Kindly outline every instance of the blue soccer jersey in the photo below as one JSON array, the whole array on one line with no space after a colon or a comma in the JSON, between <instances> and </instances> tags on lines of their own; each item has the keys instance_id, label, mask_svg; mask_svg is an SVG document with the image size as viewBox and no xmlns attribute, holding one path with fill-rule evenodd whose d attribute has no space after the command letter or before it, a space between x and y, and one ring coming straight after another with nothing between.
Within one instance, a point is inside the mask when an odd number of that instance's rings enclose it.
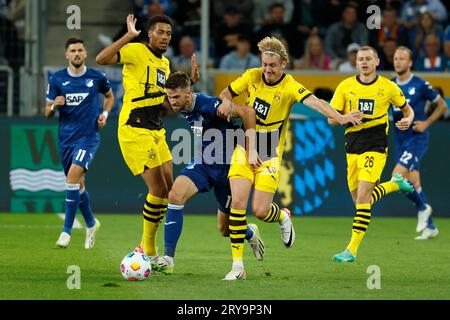
<instances>
[{"instance_id":1,"label":"blue soccer jersey","mask_svg":"<svg viewBox=\"0 0 450 320\"><path fill-rule=\"evenodd\" d=\"M227 134L231 135L236 128L237 130L237 126L233 121L229 122L217 116L216 111L222 100L215 97L202 94L194 94L192 110L181 112L188 122L194 132L194 141L201 141L201 155L199 148L194 147L196 153L194 156L195 163L204 162L208 164L229 164L234 148L234 141L226 141ZM222 148L215 147L222 143ZM214 146L208 147L214 142ZM216 140L221 138L221 142Z\"/></svg>"},{"instance_id":2,"label":"blue soccer jersey","mask_svg":"<svg viewBox=\"0 0 450 320\"><path fill-rule=\"evenodd\" d=\"M231 197L231 191L228 179L228 174L231 157L234 147L234 140L227 144L226 138L228 134L232 133L239 127L233 122L229 122L217 116L216 111L222 100L215 97L202 94L194 94L192 110L181 112L190 125L194 132L194 145L196 140L202 143L196 150L199 154L194 154L194 161L183 169L179 174L189 178L195 185L199 193L204 193L209 191L214 188L214 193L218 204L218 208L224 213L229 214ZM224 145L220 148L214 146L220 146L220 143ZM210 146L212 150L208 150Z\"/></svg>"},{"instance_id":3,"label":"blue soccer jersey","mask_svg":"<svg viewBox=\"0 0 450 320\"><path fill-rule=\"evenodd\" d=\"M65 105L59 108L59 126L58 130L59 134L59 146L64 147L76 145L95 145L99 143L99 137L97 121L98 117L102 111L102 107L99 98L99 93L104 94L108 92L111 88L110 84L105 74L94 70L90 68L86 68L84 72L80 74L72 74L68 68L56 72L50 77L48 87L47 96L47 100L53 100L58 96L64 96L65 100Z\"/></svg>"},{"instance_id":4,"label":"blue soccer jersey","mask_svg":"<svg viewBox=\"0 0 450 320\"><path fill-rule=\"evenodd\" d=\"M440 96L438 92L432 88L432 86L426 81L416 76L412 75L406 82L400 82L397 78L393 78L404 94L407 101L414 111L415 114L414 121L422 121L426 120L427 116L425 111L425 107L428 101L432 102L436 102ZM428 130L423 133L414 132L411 126L408 130L402 131L395 127L395 133L401 140L428 139ZM399 108L394 108L393 113L395 123L402 118L403 114Z\"/></svg>"},{"instance_id":5,"label":"blue soccer jersey","mask_svg":"<svg viewBox=\"0 0 450 320\"><path fill-rule=\"evenodd\" d=\"M394 155L395 161L405 167L410 171L419 169L419 162L425 154L428 148L429 135L428 130L422 133L413 131L413 124L408 130L402 131L395 127L395 150ZM428 82L416 76L412 75L406 82L400 82L397 78L393 78L393 81L396 82L404 94L409 104L413 109L415 114L414 121L422 121L426 120L427 116L425 111L425 107L428 101L435 102L439 99L440 95ZM397 122L404 116L400 109L394 108L393 113L394 121Z\"/></svg>"}]
</instances>

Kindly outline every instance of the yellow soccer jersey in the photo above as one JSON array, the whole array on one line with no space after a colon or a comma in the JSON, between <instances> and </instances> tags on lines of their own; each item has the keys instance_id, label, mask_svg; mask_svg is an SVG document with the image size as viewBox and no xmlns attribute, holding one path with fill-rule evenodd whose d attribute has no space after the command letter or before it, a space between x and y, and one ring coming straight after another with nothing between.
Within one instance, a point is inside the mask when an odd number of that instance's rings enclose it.
<instances>
[{"instance_id":1,"label":"yellow soccer jersey","mask_svg":"<svg viewBox=\"0 0 450 320\"><path fill-rule=\"evenodd\" d=\"M258 150L262 158L271 158L275 156L282 157L283 150L288 118L293 105L297 102L303 102L305 98L312 94L304 86L299 83L290 75L283 74L282 78L276 83L268 85L263 77L262 68L255 68L248 70L241 76L230 84L228 88L234 96L240 95L242 93L247 93L245 105L256 110L256 130L258 133ZM278 144L275 138L279 138Z\"/></svg>"},{"instance_id":2,"label":"yellow soccer jersey","mask_svg":"<svg viewBox=\"0 0 450 320\"><path fill-rule=\"evenodd\" d=\"M370 151L386 152L387 144L387 136L389 123L388 118L388 112L390 104L403 108L406 104L406 100L400 88L393 82L388 79L378 75L372 83L362 83L357 75L343 80L336 89L330 104L338 111L344 114L348 113L353 110L359 110L363 112L364 116L362 124L354 126L347 126L345 131L347 152L359 154Z\"/></svg>"},{"instance_id":3,"label":"yellow soccer jersey","mask_svg":"<svg viewBox=\"0 0 450 320\"><path fill-rule=\"evenodd\" d=\"M123 83L124 91L123 106L119 118L119 125L123 125L127 124L136 127L152 129L158 129L162 128L162 123L159 115L165 98L165 82L170 73L169 62L167 58L163 56L159 56L155 53L146 45L142 43L129 43L120 49L118 56L118 63L123 65Z\"/></svg>"}]
</instances>

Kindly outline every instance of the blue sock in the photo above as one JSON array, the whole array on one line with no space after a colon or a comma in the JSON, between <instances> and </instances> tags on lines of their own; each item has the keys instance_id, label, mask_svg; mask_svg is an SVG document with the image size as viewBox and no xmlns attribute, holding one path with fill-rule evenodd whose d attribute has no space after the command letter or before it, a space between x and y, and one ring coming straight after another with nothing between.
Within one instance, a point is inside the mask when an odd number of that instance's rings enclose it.
<instances>
[{"instance_id":1,"label":"blue sock","mask_svg":"<svg viewBox=\"0 0 450 320\"><path fill-rule=\"evenodd\" d=\"M430 229L436 229L436 225L435 227L432 217L430 216L429 218L427 227Z\"/></svg>"},{"instance_id":2,"label":"blue sock","mask_svg":"<svg viewBox=\"0 0 450 320\"><path fill-rule=\"evenodd\" d=\"M64 226L62 230L64 232L71 234L71 232L75 218L76 212L78 208L80 199L80 191L79 193L80 185L78 184L66 184L66 188L65 219Z\"/></svg>"},{"instance_id":3,"label":"blue sock","mask_svg":"<svg viewBox=\"0 0 450 320\"><path fill-rule=\"evenodd\" d=\"M246 240L250 240L253 236L253 234L254 234L252 230L247 226L245 238Z\"/></svg>"},{"instance_id":4,"label":"blue sock","mask_svg":"<svg viewBox=\"0 0 450 320\"><path fill-rule=\"evenodd\" d=\"M421 187L418 192L415 187L413 192L406 195L414 204L417 210L423 210L426 208L425 204L427 203L425 202L424 201L422 196L421 198Z\"/></svg>"},{"instance_id":5,"label":"blue sock","mask_svg":"<svg viewBox=\"0 0 450 320\"><path fill-rule=\"evenodd\" d=\"M422 188L420 187L421 188L417 189L418 196L419 196L421 200L424 204L428 203Z\"/></svg>"},{"instance_id":6,"label":"blue sock","mask_svg":"<svg viewBox=\"0 0 450 320\"><path fill-rule=\"evenodd\" d=\"M80 195L79 208L84 218L87 227L90 228L94 226L95 224L94 215L90 205L89 196L89 195L88 191L84 188L80 190Z\"/></svg>"},{"instance_id":7,"label":"blue sock","mask_svg":"<svg viewBox=\"0 0 450 320\"><path fill-rule=\"evenodd\" d=\"M165 254L166 256L174 257L177 244L179 238L181 234L183 223L183 213L184 205L176 205L169 203L168 208L166 215L166 221L164 227Z\"/></svg>"}]
</instances>

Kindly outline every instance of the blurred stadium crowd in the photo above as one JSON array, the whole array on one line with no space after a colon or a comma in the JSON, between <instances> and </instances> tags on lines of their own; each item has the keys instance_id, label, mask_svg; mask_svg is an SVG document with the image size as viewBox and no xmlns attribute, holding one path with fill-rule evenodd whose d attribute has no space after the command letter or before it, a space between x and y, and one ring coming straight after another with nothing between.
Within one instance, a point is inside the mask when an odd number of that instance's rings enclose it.
<instances>
[{"instance_id":1,"label":"blurred stadium crowd","mask_svg":"<svg viewBox=\"0 0 450 320\"><path fill-rule=\"evenodd\" d=\"M291 57L290 68L308 70L334 70L354 72L355 53L359 46L370 45L378 49L381 59L380 70L393 70L392 58L397 45L405 45L413 50L416 62L414 69L418 71L443 71L449 69L450 49L450 22L446 6L450 6L449 1L431 0L378 0L374 1L316 0L230 0L226 1L211 1L210 22L210 33L211 37L209 66L222 69L244 69L258 65L256 43L266 36L271 35L284 40L288 46ZM159 0L132 0L130 5L141 26L153 14L167 14L175 20L176 26L171 50L168 54L174 69L189 68L191 54L198 51L200 40L201 0ZM369 30L366 24L369 15L366 10L369 5L377 5L381 10L381 28ZM126 30L126 25L111 39L101 35L101 40L106 44L119 38Z\"/></svg>"}]
</instances>

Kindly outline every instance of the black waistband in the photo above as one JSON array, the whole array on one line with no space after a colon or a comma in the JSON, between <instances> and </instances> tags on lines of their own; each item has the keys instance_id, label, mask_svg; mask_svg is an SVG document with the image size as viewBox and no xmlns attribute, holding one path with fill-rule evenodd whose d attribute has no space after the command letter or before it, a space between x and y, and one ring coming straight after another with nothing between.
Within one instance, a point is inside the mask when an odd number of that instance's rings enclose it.
<instances>
[{"instance_id":1,"label":"black waistband","mask_svg":"<svg viewBox=\"0 0 450 320\"><path fill-rule=\"evenodd\" d=\"M350 132L345 135L345 147L347 153L356 154L361 154L365 152L372 151L383 153L387 152L386 151L387 145L386 123L372 127L354 132Z\"/></svg>"},{"instance_id":2,"label":"black waistband","mask_svg":"<svg viewBox=\"0 0 450 320\"><path fill-rule=\"evenodd\" d=\"M158 130L164 127L161 118L163 112L164 112L165 108L161 103L160 105L150 106L138 108L131 110L129 117L126 124L133 127L144 128L152 130Z\"/></svg>"}]
</instances>

